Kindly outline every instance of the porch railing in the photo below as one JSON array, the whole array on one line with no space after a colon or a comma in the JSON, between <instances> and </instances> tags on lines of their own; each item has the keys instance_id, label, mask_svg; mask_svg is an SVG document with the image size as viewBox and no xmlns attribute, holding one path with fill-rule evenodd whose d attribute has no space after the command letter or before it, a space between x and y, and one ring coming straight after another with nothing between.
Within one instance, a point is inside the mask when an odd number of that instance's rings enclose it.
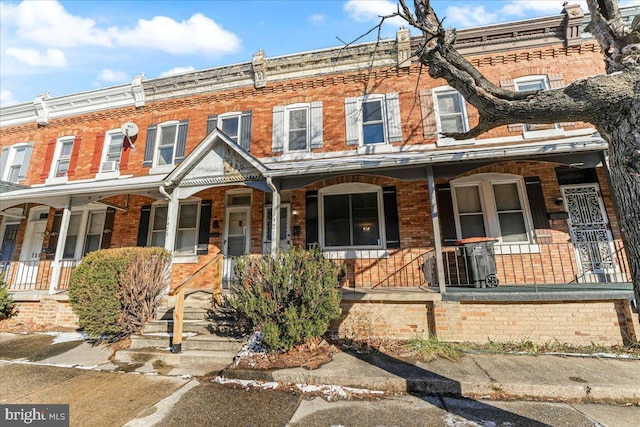
<instances>
[{"instance_id":1,"label":"porch railing","mask_svg":"<svg viewBox=\"0 0 640 427\"><path fill-rule=\"evenodd\" d=\"M54 271L54 260L36 260L34 261L6 261L0 262L0 271L8 285L9 290L16 291L28 290L41 291L49 291ZM80 260L61 260L61 275L56 290L63 291L68 289L70 284L72 271L80 262Z\"/></svg>"}]
</instances>

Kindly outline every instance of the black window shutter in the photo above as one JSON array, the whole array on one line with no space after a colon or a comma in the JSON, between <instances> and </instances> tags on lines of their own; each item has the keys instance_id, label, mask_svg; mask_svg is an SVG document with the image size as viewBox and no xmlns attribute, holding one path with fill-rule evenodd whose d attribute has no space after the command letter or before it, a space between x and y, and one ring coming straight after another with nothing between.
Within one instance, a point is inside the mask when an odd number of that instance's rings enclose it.
<instances>
[{"instance_id":1,"label":"black window shutter","mask_svg":"<svg viewBox=\"0 0 640 427\"><path fill-rule=\"evenodd\" d=\"M383 187L383 197L385 221L386 238L387 248L400 248L400 243L399 222L397 204L396 188L393 186L388 187Z\"/></svg>"},{"instance_id":2,"label":"black window shutter","mask_svg":"<svg viewBox=\"0 0 640 427\"><path fill-rule=\"evenodd\" d=\"M239 144L242 148L248 152L250 151L251 143L251 137L252 115L252 110L243 111L241 115L241 126L240 133Z\"/></svg>"},{"instance_id":3,"label":"black window shutter","mask_svg":"<svg viewBox=\"0 0 640 427\"><path fill-rule=\"evenodd\" d=\"M63 212L64 210L60 209L55 211L53 219L47 251L47 256L54 256L56 251L57 245L59 238L59 233L60 231Z\"/></svg>"},{"instance_id":4,"label":"black window shutter","mask_svg":"<svg viewBox=\"0 0 640 427\"><path fill-rule=\"evenodd\" d=\"M217 115L209 115L207 119L207 125L206 134L208 135L216 129L217 125Z\"/></svg>"},{"instance_id":5,"label":"black window shutter","mask_svg":"<svg viewBox=\"0 0 640 427\"><path fill-rule=\"evenodd\" d=\"M307 249L318 243L319 228L318 213L318 191L306 191L306 241Z\"/></svg>"},{"instance_id":6,"label":"black window shutter","mask_svg":"<svg viewBox=\"0 0 640 427\"><path fill-rule=\"evenodd\" d=\"M197 254L200 255L206 255L208 252L209 235L209 231L212 208L212 200L202 200L201 203L198 235Z\"/></svg>"},{"instance_id":7,"label":"black window shutter","mask_svg":"<svg viewBox=\"0 0 640 427\"><path fill-rule=\"evenodd\" d=\"M175 150L175 154L174 163L177 164L181 163L185 159L187 133L189 120L185 119L180 121L178 127L178 133L176 146Z\"/></svg>"},{"instance_id":8,"label":"black window shutter","mask_svg":"<svg viewBox=\"0 0 640 427\"><path fill-rule=\"evenodd\" d=\"M436 200L438 207L439 219L442 238L442 244L446 246L454 245L457 240L457 233L455 225L455 220L451 189L449 184L439 184L436 188Z\"/></svg>"},{"instance_id":9,"label":"black window shutter","mask_svg":"<svg viewBox=\"0 0 640 427\"><path fill-rule=\"evenodd\" d=\"M542 184L538 176L533 177L526 177L525 179L527 195L534 227L536 229L549 229L550 225L542 188Z\"/></svg>"},{"instance_id":10,"label":"black window shutter","mask_svg":"<svg viewBox=\"0 0 640 427\"><path fill-rule=\"evenodd\" d=\"M148 127L147 132L144 155L143 163L143 167L152 167L154 148L156 135L157 125L155 124L150 124Z\"/></svg>"},{"instance_id":11,"label":"black window shutter","mask_svg":"<svg viewBox=\"0 0 640 427\"><path fill-rule=\"evenodd\" d=\"M137 245L142 247L147 246L147 240L150 218L151 209L151 205L144 205L141 209L139 225L137 240Z\"/></svg>"},{"instance_id":12,"label":"black window shutter","mask_svg":"<svg viewBox=\"0 0 640 427\"><path fill-rule=\"evenodd\" d=\"M107 207L105 215L105 220L104 225L101 242L101 249L109 249L111 244L112 234L115 216L115 209L111 207Z\"/></svg>"}]
</instances>

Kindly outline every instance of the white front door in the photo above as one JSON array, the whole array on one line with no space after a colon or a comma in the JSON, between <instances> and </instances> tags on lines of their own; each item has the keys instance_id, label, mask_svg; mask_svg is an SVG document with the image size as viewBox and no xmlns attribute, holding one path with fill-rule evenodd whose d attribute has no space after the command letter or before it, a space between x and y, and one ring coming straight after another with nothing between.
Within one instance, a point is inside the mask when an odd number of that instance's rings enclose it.
<instances>
[{"instance_id":1,"label":"white front door","mask_svg":"<svg viewBox=\"0 0 640 427\"><path fill-rule=\"evenodd\" d=\"M22 285L33 284L36 282L46 226L46 221L31 221L27 226L25 233L25 241L20 256L20 261L15 281L16 285Z\"/></svg>"},{"instance_id":2,"label":"white front door","mask_svg":"<svg viewBox=\"0 0 640 427\"><path fill-rule=\"evenodd\" d=\"M225 228L223 254L225 255L223 266L223 287L227 289L234 276L234 267L235 263L234 258L249 253L250 249L250 206L237 206L235 207L228 207L226 210L224 230Z\"/></svg>"},{"instance_id":3,"label":"white front door","mask_svg":"<svg viewBox=\"0 0 640 427\"><path fill-rule=\"evenodd\" d=\"M568 216L569 231L576 250L579 263L580 273L595 273L612 272L615 268L614 252L607 214L597 184L582 184L561 187L565 206Z\"/></svg>"}]
</instances>

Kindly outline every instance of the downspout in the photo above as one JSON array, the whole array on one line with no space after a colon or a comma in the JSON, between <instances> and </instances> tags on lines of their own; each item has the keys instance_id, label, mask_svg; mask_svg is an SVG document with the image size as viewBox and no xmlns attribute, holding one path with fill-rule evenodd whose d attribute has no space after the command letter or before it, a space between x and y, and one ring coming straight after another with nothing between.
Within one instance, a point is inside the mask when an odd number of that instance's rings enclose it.
<instances>
[{"instance_id":1,"label":"downspout","mask_svg":"<svg viewBox=\"0 0 640 427\"><path fill-rule=\"evenodd\" d=\"M273 182L272 177L266 177L266 182L268 186L272 191L273 194L272 199L272 211L271 234L271 245L270 252L272 256L275 256L278 250L280 235L280 194L276 186Z\"/></svg>"},{"instance_id":2,"label":"downspout","mask_svg":"<svg viewBox=\"0 0 640 427\"><path fill-rule=\"evenodd\" d=\"M166 190L164 185L159 185L159 193L168 201L167 218L165 226L165 249L170 255L170 261L167 275L168 275L167 279L166 292L170 292L171 283L173 256L175 241L175 232L177 220L177 204L178 206L177 194L175 191L170 195Z\"/></svg>"},{"instance_id":3,"label":"downspout","mask_svg":"<svg viewBox=\"0 0 640 427\"><path fill-rule=\"evenodd\" d=\"M444 266L440 228L439 214L437 202L437 194L435 185L434 174L432 165L427 165L426 169L428 181L429 195L432 220L435 256L436 261L437 281L440 293L444 297L446 294L446 284L444 274Z\"/></svg>"}]
</instances>

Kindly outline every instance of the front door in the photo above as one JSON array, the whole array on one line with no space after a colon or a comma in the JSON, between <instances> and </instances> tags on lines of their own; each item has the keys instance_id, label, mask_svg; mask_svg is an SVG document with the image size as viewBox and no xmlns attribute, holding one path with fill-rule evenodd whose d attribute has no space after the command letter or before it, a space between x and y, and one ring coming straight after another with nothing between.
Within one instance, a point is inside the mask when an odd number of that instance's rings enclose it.
<instances>
[{"instance_id":1,"label":"front door","mask_svg":"<svg viewBox=\"0 0 640 427\"><path fill-rule=\"evenodd\" d=\"M612 243L612 237L609 227L609 222L600 193L598 184L581 184L561 187L565 206L568 216L569 231L576 250L579 264L579 269L582 274L612 272L615 266Z\"/></svg>"},{"instance_id":2,"label":"front door","mask_svg":"<svg viewBox=\"0 0 640 427\"><path fill-rule=\"evenodd\" d=\"M234 258L249 253L250 247L250 207L246 206L240 207L228 207L226 211L225 220L225 235L223 253L225 255L223 267L223 287L228 288L230 283L234 276Z\"/></svg>"},{"instance_id":3,"label":"front door","mask_svg":"<svg viewBox=\"0 0 640 427\"><path fill-rule=\"evenodd\" d=\"M40 220L38 221L32 221L27 225L24 244L20 256L20 261L16 275L15 282L16 285L30 285L35 284L38 272L44 237L46 226L46 220Z\"/></svg>"},{"instance_id":4,"label":"front door","mask_svg":"<svg viewBox=\"0 0 640 427\"><path fill-rule=\"evenodd\" d=\"M18 230L19 228L19 224L6 224L1 246L0 247L0 275L4 275L4 279L9 280L9 270L15 250Z\"/></svg>"},{"instance_id":5,"label":"front door","mask_svg":"<svg viewBox=\"0 0 640 427\"><path fill-rule=\"evenodd\" d=\"M278 249L282 251L289 249L291 241L291 235L290 204L282 204L280 210L280 236L278 244ZM270 206L265 208L264 233L263 253L269 253L271 249L272 231L271 227L272 215L272 209Z\"/></svg>"}]
</instances>

